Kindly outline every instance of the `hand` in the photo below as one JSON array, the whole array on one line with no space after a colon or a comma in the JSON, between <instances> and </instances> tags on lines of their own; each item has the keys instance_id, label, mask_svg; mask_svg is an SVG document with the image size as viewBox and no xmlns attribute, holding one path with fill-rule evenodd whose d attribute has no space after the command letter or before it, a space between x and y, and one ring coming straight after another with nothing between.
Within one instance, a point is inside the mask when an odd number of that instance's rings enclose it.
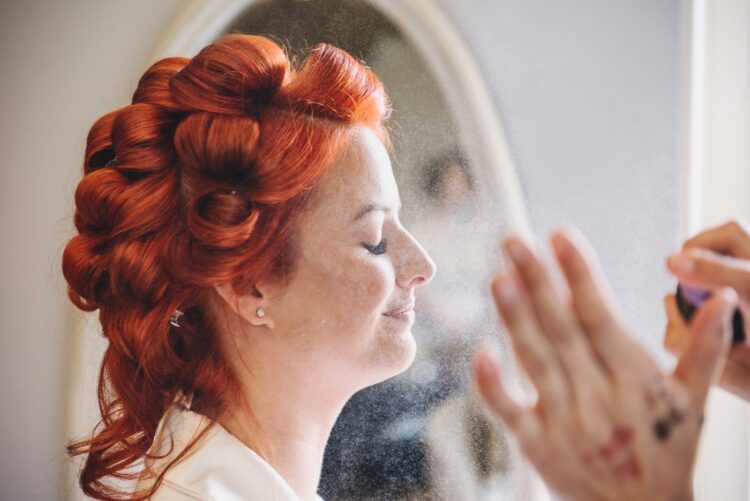
<instances>
[{"instance_id":1,"label":"hand","mask_svg":"<svg viewBox=\"0 0 750 501\"><path fill-rule=\"evenodd\" d=\"M681 251L671 256L668 261L668 269L683 283L708 289L729 286L736 290L739 297L739 307L743 317L745 333L750 337L750 228L742 221L732 221L717 227L703 231L685 242ZM732 346L719 381L720 386L747 400L750 400L750 338L746 338L745 342ZM677 355L683 352L690 339L684 320L679 312L674 293L664 297L668 320L664 342L666 348Z\"/></svg>"},{"instance_id":2,"label":"hand","mask_svg":"<svg viewBox=\"0 0 750 501\"><path fill-rule=\"evenodd\" d=\"M475 375L480 392L492 412L503 421L533 465L552 489L565 498L580 500L666 500L691 499L691 477L708 389L718 374L729 344L729 321L737 300L733 289L721 289L700 309L690 327L681 326L689 340L673 374L664 374L644 348L630 334L588 242L573 228L552 236L553 251L565 278L565 286L556 288L536 252L518 238L509 238L504 245L514 269L493 279L492 289L496 305L511 337L516 354L537 390L538 398L532 406L522 406L508 394L500 376L497 358L488 350L480 351L475 360Z\"/></svg>"}]
</instances>

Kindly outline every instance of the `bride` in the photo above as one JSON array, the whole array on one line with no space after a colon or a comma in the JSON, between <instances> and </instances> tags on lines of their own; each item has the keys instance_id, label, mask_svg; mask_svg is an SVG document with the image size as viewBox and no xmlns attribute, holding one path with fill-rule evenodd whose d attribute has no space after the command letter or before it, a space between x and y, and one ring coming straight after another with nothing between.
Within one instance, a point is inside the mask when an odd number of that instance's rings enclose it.
<instances>
[{"instance_id":1,"label":"bride","mask_svg":"<svg viewBox=\"0 0 750 501\"><path fill-rule=\"evenodd\" d=\"M90 437L69 445L70 454L87 456L79 477L84 493L98 499L315 499L326 442L341 408L356 391L405 371L415 356L415 343L410 331L415 315L415 289L429 281L436 271L432 260L399 222L400 197L389 159L390 144L384 123L391 111L381 83L371 71L340 49L320 43L296 69L282 49L266 37L234 34L222 37L191 59L175 57L158 61L144 73L129 105L100 117L88 135L83 177L76 190L76 234L65 247L63 265L71 300L84 311L98 310L103 332L108 341L99 380L99 402L103 420Z\"/></svg>"}]
</instances>

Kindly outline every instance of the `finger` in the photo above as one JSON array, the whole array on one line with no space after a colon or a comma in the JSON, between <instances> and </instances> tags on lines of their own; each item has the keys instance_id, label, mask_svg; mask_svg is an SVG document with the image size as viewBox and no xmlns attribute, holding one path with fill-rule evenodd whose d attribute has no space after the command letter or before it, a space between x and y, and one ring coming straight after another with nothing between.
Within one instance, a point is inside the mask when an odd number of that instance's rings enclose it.
<instances>
[{"instance_id":1,"label":"finger","mask_svg":"<svg viewBox=\"0 0 750 501\"><path fill-rule=\"evenodd\" d=\"M664 343L665 348L675 355L679 355L683 352L685 345L688 340L688 327L677 306L675 294L667 294L664 298L664 304L667 316L668 322L665 332Z\"/></svg>"},{"instance_id":2,"label":"finger","mask_svg":"<svg viewBox=\"0 0 750 501\"><path fill-rule=\"evenodd\" d=\"M559 263L572 294L573 305L590 343L601 362L610 372L627 371L634 362L647 363L651 362L637 343L624 333L623 324L616 301L598 261L596 254L584 236L574 226L567 226L563 229L554 232L551 239L556 258Z\"/></svg>"},{"instance_id":3,"label":"finger","mask_svg":"<svg viewBox=\"0 0 750 501\"><path fill-rule=\"evenodd\" d=\"M698 404L703 405L710 385L715 381L724 362L724 358L729 349L731 337L731 319L737 303L737 294L730 288L722 288L712 295L711 299L702 306L692 321L688 335L689 341L681 358L674 372L675 377L683 381L690 391Z\"/></svg>"},{"instance_id":4,"label":"finger","mask_svg":"<svg viewBox=\"0 0 750 501\"><path fill-rule=\"evenodd\" d=\"M750 259L750 229L745 221L741 220L733 220L716 227L705 230L699 233L686 241L683 247L697 247L709 249L719 253L730 254L736 258Z\"/></svg>"},{"instance_id":5,"label":"finger","mask_svg":"<svg viewBox=\"0 0 750 501\"><path fill-rule=\"evenodd\" d=\"M541 443L541 434L543 429L539 417L529 410L522 407L508 394L501 380L499 362L489 349L485 348L478 351L474 360L474 375L480 395L494 415L501 419L509 430L518 438L520 444L525 449L529 448L534 449L537 443Z\"/></svg>"},{"instance_id":6,"label":"finger","mask_svg":"<svg viewBox=\"0 0 750 501\"><path fill-rule=\"evenodd\" d=\"M492 283L492 291L498 311L509 332L515 352L538 392L540 405L544 410L553 413L567 402L570 391L560 367L560 363L548 340L543 336L533 314L527 294L518 279L512 276L496 276Z\"/></svg>"},{"instance_id":7,"label":"finger","mask_svg":"<svg viewBox=\"0 0 750 501\"><path fill-rule=\"evenodd\" d=\"M687 248L669 257L667 264L670 271L682 282L688 285L707 288L724 287L733 287L742 298L750 298L750 260L723 255L712 251L698 248Z\"/></svg>"},{"instance_id":8,"label":"finger","mask_svg":"<svg viewBox=\"0 0 750 501\"><path fill-rule=\"evenodd\" d=\"M589 380L597 375L599 369L582 335L581 328L567 302L563 302L548 273L537 254L524 241L517 237L510 237L504 241L505 250L511 258L529 296L541 332L548 338L561 361L563 369L573 382L573 389L580 386L574 382Z\"/></svg>"}]
</instances>

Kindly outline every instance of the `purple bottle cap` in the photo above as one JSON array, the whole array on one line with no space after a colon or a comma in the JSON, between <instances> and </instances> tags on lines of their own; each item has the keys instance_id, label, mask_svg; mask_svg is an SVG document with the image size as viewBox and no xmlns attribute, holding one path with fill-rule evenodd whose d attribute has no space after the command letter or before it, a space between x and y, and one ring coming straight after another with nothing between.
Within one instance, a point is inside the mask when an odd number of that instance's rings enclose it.
<instances>
[{"instance_id":1,"label":"purple bottle cap","mask_svg":"<svg viewBox=\"0 0 750 501\"><path fill-rule=\"evenodd\" d=\"M711 290L688 286L681 283L680 282L679 286L682 293L685 298L693 305L698 308L710 298L711 294Z\"/></svg>"}]
</instances>

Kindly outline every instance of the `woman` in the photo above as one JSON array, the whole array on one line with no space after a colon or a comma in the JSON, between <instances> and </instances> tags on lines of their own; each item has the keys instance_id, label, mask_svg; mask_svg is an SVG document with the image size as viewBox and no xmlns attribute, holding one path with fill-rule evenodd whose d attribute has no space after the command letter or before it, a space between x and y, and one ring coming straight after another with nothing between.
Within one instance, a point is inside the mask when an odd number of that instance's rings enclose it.
<instances>
[{"instance_id":1,"label":"woman","mask_svg":"<svg viewBox=\"0 0 750 501\"><path fill-rule=\"evenodd\" d=\"M321 43L295 70L282 49L266 37L234 34L223 37L192 58L167 58L156 63L141 77L132 104L98 119L88 136L83 177L76 192L76 226L79 232L65 248L63 264L72 302L86 311L98 310L108 344L98 385L102 421L91 438L70 445L71 454L87 454L79 481L85 493L99 499L318 499L316 492L326 440L344 403L354 392L406 370L414 357L414 290L429 281L436 270L431 260L398 220L399 196L388 156L389 140L384 124L390 110L382 85L373 73L343 51ZM121 480L139 481L135 493L130 493Z\"/></svg>"},{"instance_id":2,"label":"woman","mask_svg":"<svg viewBox=\"0 0 750 501\"><path fill-rule=\"evenodd\" d=\"M475 373L480 391L493 412L501 418L547 483L564 498L580 500L692 500L692 474L708 389L721 372L721 384L746 398L750 395L750 349L746 343L729 348L731 318L738 304L747 320L750 316L750 233L744 223L734 222L707 230L687 241L682 250L669 258L668 267L682 283L713 290L712 298L701 308L689 325L681 318L672 294L665 297L669 320L665 342L680 355L674 372L665 374L630 334L588 242L573 228L552 234L551 245L568 286L556 287L536 248L513 236L503 245L514 267L493 280L493 292L499 312L507 326L519 357L537 390L539 399L532 406L522 405L508 394L500 378L498 364L489 350L480 351L475 360Z\"/></svg>"}]
</instances>

